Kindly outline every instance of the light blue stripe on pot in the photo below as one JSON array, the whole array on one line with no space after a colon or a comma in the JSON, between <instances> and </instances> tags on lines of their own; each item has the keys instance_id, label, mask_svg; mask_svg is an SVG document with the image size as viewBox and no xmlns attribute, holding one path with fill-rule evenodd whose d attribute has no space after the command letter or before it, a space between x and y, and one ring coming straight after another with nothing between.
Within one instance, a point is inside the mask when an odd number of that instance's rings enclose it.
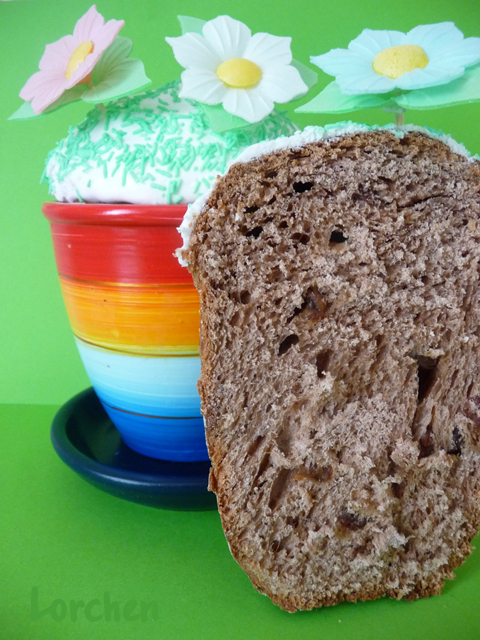
<instances>
[{"instance_id":1,"label":"light blue stripe on pot","mask_svg":"<svg viewBox=\"0 0 480 640\"><path fill-rule=\"evenodd\" d=\"M88 344L77 338L76 342L82 361L92 385L103 403L110 407L141 415L170 418L200 418L200 400L196 387L200 372L200 357L145 357L122 354Z\"/></svg>"}]
</instances>

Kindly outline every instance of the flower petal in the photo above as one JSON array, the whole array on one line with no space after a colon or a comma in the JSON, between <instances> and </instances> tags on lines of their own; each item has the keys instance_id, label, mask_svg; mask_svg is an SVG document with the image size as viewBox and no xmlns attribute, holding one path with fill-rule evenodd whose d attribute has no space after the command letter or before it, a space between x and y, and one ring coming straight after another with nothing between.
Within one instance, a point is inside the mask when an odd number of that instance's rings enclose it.
<instances>
[{"instance_id":1,"label":"flower petal","mask_svg":"<svg viewBox=\"0 0 480 640\"><path fill-rule=\"evenodd\" d=\"M269 97L264 95L258 88L253 89L229 89L227 95L223 101L223 107L227 112L242 118L250 123L254 123L260 121L272 112L274 108L273 102Z\"/></svg>"},{"instance_id":2,"label":"flower petal","mask_svg":"<svg viewBox=\"0 0 480 640\"><path fill-rule=\"evenodd\" d=\"M384 76L379 75L374 72L372 66L372 61L343 49L338 49L321 56L311 58L311 62L318 66L327 73L336 77L336 80L342 92L348 95L358 95L366 93L384 93L392 90L395 86L394 81Z\"/></svg>"},{"instance_id":3,"label":"flower petal","mask_svg":"<svg viewBox=\"0 0 480 640\"><path fill-rule=\"evenodd\" d=\"M92 5L88 11L77 21L73 33L77 45L86 40L91 40L91 36L97 33L102 28L105 23L105 19L97 10L95 5Z\"/></svg>"},{"instance_id":4,"label":"flower petal","mask_svg":"<svg viewBox=\"0 0 480 640\"><path fill-rule=\"evenodd\" d=\"M56 72L40 71L31 76L20 93L20 97L25 100L30 102L34 113L38 115L59 98L65 90L66 78Z\"/></svg>"},{"instance_id":5,"label":"flower petal","mask_svg":"<svg viewBox=\"0 0 480 640\"><path fill-rule=\"evenodd\" d=\"M298 70L289 65L269 65L264 72L261 80L258 86L262 93L270 98L275 102L284 103L305 94L308 90L308 86L303 81Z\"/></svg>"},{"instance_id":6,"label":"flower petal","mask_svg":"<svg viewBox=\"0 0 480 640\"><path fill-rule=\"evenodd\" d=\"M113 19L105 23L105 19L97 10L94 4L77 22L74 29L73 36L75 44L74 48L85 41L91 41L94 45L94 51L97 55L97 61L100 57L102 52L112 44L121 29L125 24L123 20L118 21Z\"/></svg>"},{"instance_id":7,"label":"flower petal","mask_svg":"<svg viewBox=\"0 0 480 640\"><path fill-rule=\"evenodd\" d=\"M218 104L224 100L229 90L219 79L214 72L198 69L187 69L181 74L182 86L178 96L192 99L204 103L211 105Z\"/></svg>"},{"instance_id":8,"label":"flower petal","mask_svg":"<svg viewBox=\"0 0 480 640\"><path fill-rule=\"evenodd\" d=\"M401 76L395 80L395 87L404 90L414 90L424 88L432 87L448 83L462 76L465 68L461 67L453 68L446 70L444 66L440 64L434 64L433 62L422 69L418 68Z\"/></svg>"},{"instance_id":9,"label":"flower petal","mask_svg":"<svg viewBox=\"0 0 480 640\"><path fill-rule=\"evenodd\" d=\"M409 44L417 45L423 48L429 57L435 51L439 52L444 48L463 41L463 33L455 26L453 22L443 22L438 24L420 25L409 31L406 35Z\"/></svg>"},{"instance_id":10,"label":"flower petal","mask_svg":"<svg viewBox=\"0 0 480 640\"><path fill-rule=\"evenodd\" d=\"M446 67L466 67L480 62L480 38L471 37L466 39L461 42L447 46L435 53L431 59L437 64L441 64Z\"/></svg>"},{"instance_id":11,"label":"flower petal","mask_svg":"<svg viewBox=\"0 0 480 640\"><path fill-rule=\"evenodd\" d=\"M94 44L95 49L100 48L102 52L112 44L121 29L125 24L123 20L120 21L111 19L100 30L91 33L89 38Z\"/></svg>"},{"instance_id":12,"label":"flower petal","mask_svg":"<svg viewBox=\"0 0 480 640\"><path fill-rule=\"evenodd\" d=\"M346 49L337 48L330 51L330 52L316 56L311 56L310 61L326 73L330 75L335 76L349 69L353 65L357 66L359 64L364 65L365 61L362 57L358 56Z\"/></svg>"},{"instance_id":13,"label":"flower petal","mask_svg":"<svg viewBox=\"0 0 480 640\"><path fill-rule=\"evenodd\" d=\"M336 81L344 95L356 95L380 93L386 93L395 89L397 85L395 80L391 79L386 76L377 74L369 69L355 72L353 69L351 73L336 76Z\"/></svg>"},{"instance_id":14,"label":"flower petal","mask_svg":"<svg viewBox=\"0 0 480 640\"><path fill-rule=\"evenodd\" d=\"M217 53L213 51L206 39L202 36L196 33L189 33L178 37L165 37L166 42L172 47L175 58L180 65L186 69L193 68L201 68L213 71L217 68L222 61L222 59Z\"/></svg>"},{"instance_id":15,"label":"flower petal","mask_svg":"<svg viewBox=\"0 0 480 640\"><path fill-rule=\"evenodd\" d=\"M61 72L65 73L71 55L75 48L75 42L72 35L67 35L55 42L46 45L44 53L39 63L39 70L50 70L55 69Z\"/></svg>"},{"instance_id":16,"label":"flower petal","mask_svg":"<svg viewBox=\"0 0 480 640\"><path fill-rule=\"evenodd\" d=\"M247 46L251 36L251 30L243 23L228 16L224 15L216 18L206 23L203 28L203 34L210 45L213 51L215 51L222 61L232 58L243 57Z\"/></svg>"},{"instance_id":17,"label":"flower petal","mask_svg":"<svg viewBox=\"0 0 480 640\"><path fill-rule=\"evenodd\" d=\"M291 38L287 37L279 37L271 35L267 33L256 33L250 38L242 57L250 60L263 68L266 64L285 65L291 64L292 59L292 55L290 46L291 42Z\"/></svg>"},{"instance_id":18,"label":"flower petal","mask_svg":"<svg viewBox=\"0 0 480 640\"><path fill-rule=\"evenodd\" d=\"M349 43L348 50L355 54L368 59L373 62L373 58L381 51L389 47L406 44L406 36L403 32L388 30L382 31L378 30L364 29L359 36Z\"/></svg>"},{"instance_id":19,"label":"flower petal","mask_svg":"<svg viewBox=\"0 0 480 640\"><path fill-rule=\"evenodd\" d=\"M34 99L35 94L45 90L45 86L49 83L55 87L63 85L66 83L66 79L63 74L54 70L52 71L47 70L37 72L30 77L18 95L24 100L30 102Z\"/></svg>"}]
</instances>

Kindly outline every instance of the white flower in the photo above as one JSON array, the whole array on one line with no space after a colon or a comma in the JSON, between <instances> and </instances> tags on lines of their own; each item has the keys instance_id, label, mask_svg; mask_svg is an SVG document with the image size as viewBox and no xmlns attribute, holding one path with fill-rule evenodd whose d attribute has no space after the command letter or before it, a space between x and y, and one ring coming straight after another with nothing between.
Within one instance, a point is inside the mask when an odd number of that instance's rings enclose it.
<instances>
[{"instance_id":1,"label":"white flower","mask_svg":"<svg viewBox=\"0 0 480 640\"><path fill-rule=\"evenodd\" d=\"M395 31L377 31L366 29L348 45L348 49L334 49L325 54L311 57L311 61L325 72L334 76L342 93L348 95L374 94L390 92L396 89L405 90L421 89L446 84L462 76L466 68L480 62L480 38L470 37L465 39L461 31L450 21L436 24L417 26L407 33Z\"/></svg>"},{"instance_id":2,"label":"white flower","mask_svg":"<svg viewBox=\"0 0 480 640\"><path fill-rule=\"evenodd\" d=\"M172 47L175 58L185 69L181 75L182 89L179 95L210 105L222 104L226 111L251 123L260 121L273 111L275 102L284 103L306 93L308 89L296 68L291 65L292 57L290 46L291 38L273 36L266 33L258 33L252 36L250 29L244 24L227 16L220 16L204 24L202 34L191 32L175 38L165 38Z\"/></svg>"}]
</instances>

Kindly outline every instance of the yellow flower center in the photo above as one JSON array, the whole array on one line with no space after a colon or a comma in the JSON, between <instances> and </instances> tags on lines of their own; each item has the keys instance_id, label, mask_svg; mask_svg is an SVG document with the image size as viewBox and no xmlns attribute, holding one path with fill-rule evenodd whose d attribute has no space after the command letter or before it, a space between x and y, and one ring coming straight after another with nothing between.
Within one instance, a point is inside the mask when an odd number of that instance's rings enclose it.
<instances>
[{"instance_id":1,"label":"yellow flower center","mask_svg":"<svg viewBox=\"0 0 480 640\"><path fill-rule=\"evenodd\" d=\"M225 61L219 65L216 71L217 76L227 87L232 88L246 89L255 87L262 78L262 72L259 66L247 59L241 58L233 58Z\"/></svg>"},{"instance_id":2,"label":"yellow flower center","mask_svg":"<svg viewBox=\"0 0 480 640\"><path fill-rule=\"evenodd\" d=\"M386 76L392 79L396 79L406 73L418 68L423 69L429 62L424 50L420 47L416 45L398 45L383 50L374 57L373 64L373 70L380 75Z\"/></svg>"},{"instance_id":3,"label":"yellow flower center","mask_svg":"<svg viewBox=\"0 0 480 640\"><path fill-rule=\"evenodd\" d=\"M87 56L94 51L94 46L92 42L87 40L81 43L73 52L69 60L65 74L66 79L70 79L72 75L80 64L84 62Z\"/></svg>"}]
</instances>

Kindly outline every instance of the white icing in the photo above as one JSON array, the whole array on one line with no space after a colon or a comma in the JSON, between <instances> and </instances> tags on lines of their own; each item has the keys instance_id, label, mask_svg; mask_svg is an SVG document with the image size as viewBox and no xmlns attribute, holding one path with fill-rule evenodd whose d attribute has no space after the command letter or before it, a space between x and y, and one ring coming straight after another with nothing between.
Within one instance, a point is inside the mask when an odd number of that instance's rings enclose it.
<instances>
[{"instance_id":1,"label":"white icing","mask_svg":"<svg viewBox=\"0 0 480 640\"><path fill-rule=\"evenodd\" d=\"M462 144L457 142L449 135L416 125L403 125L399 126L392 124L383 126L375 125L371 126L359 123L348 122L337 124L327 128L310 126L306 127L304 131L285 138L253 144L240 154L234 162L247 162L272 152L299 147L312 142L332 140L347 135L352 135L363 132L382 130L390 131L398 137L402 137L407 133L414 131L423 133L444 143L454 152L465 157L470 161L476 160Z\"/></svg>"},{"instance_id":2,"label":"white icing","mask_svg":"<svg viewBox=\"0 0 480 640\"><path fill-rule=\"evenodd\" d=\"M257 159L262 156L274 152L288 149L299 148L309 143L333 140L346 135L352 135L363 132L382 130L390 131L398 137L402 137L407 133L414 131L423 133L446 144L453 152L467 158L469 162L478 161L477 157L471 155L464 145L457 142L449 135L416 125L403 125L399 126L392 124L383 126L375 125L371 126L359 123L346 122L325 127L313 126L306 127L304 131L296 133L290 136L261 142L252 145L246 149L235 159L231 161L229 166L235 163L244 163ZM214 184L207 192L190 205L179 228L183 241L183 246L175 252L181 266L187 266L188 262L182 257L182 252L188 249L190 239L197 217L203 209L215 186Z\"/></svg>"},{"instance_id":3,"label":"white icing","mask_svg":"<svg viewBox=\"0 0 480 640\"><path fill-rule=\"evenodd\" d=\"M105 110L91 112L83 123L71 129L67 138L61 141L49 155L45 174L50 192L58 201L69 202L86 201L90 202L148 204L183 204L192 202L207 189L219 174L223 173L238 154L253 142L292 133L298 128L283 115L273 112L265 121L240 130L217 134L210 129L203 111L195 102L178 97L179 83L172 83L159 89L111 103Z\"/></svg>"},{"instance_id":4,"label":"white icing","mask_svg":"<svg viewBox=\"0 0 480 640\"><path fill-rule=\"evenodd\" d=\"M176 250L175 254L181 265L186 267L188 265L188 261L184 260L182 256L182 251L188 248L191 234L197 217L203 209L216 185L216 181L209 189L192 204L190 204L185 214L181 224L177 229L182 237L183 242L183 246Z\"/></svg>"}]
</instances>

